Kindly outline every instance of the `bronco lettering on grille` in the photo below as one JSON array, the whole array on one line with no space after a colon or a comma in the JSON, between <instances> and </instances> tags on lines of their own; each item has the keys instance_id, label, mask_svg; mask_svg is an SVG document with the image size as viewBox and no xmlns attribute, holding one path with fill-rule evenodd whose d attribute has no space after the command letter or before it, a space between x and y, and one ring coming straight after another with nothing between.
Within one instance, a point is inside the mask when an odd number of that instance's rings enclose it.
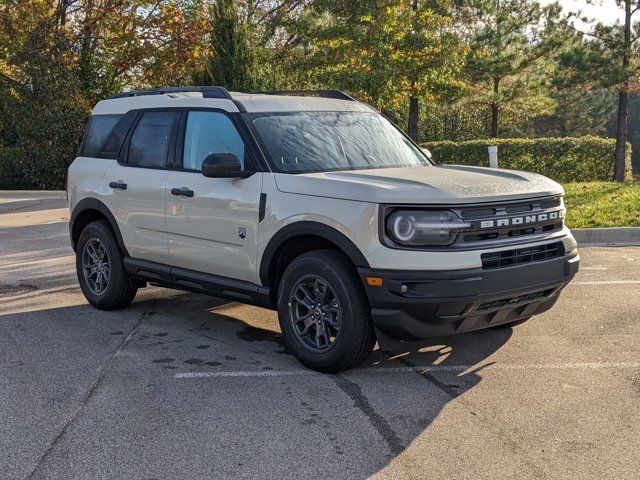
<instances>
[{"instance_id":1,"label":"bronco lettering on grille","mask_svg":"<svg viewBox=\"0 0 640 480\"><path fill-rule=\"evenodd\" d=\"M564 217L564 211L561 210L547 213L533 214L521 216L502 218L494 220L483 220L479 222L481 229L522 225L541 222L557 220Z\"/></svg>"}]
</instances>

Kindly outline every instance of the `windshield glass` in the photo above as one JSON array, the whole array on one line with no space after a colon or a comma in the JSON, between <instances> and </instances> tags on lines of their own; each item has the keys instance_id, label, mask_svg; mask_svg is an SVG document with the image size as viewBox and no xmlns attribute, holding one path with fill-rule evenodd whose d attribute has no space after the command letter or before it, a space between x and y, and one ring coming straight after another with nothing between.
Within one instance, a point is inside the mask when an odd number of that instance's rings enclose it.
<instances>
[{"instance_id":1,"label":"windshield glass","mask_svg":"<svg viewBox=\"0 0 640 480\"><path fill-rule=\"evenodd\" d=\"M385 118L375 112L301 112L253 114L248 115L258 137L269 157L275 172L300 173L415 166L425 166L430 164L423 153L416 147Z\"/></svg>"}]
</instances>

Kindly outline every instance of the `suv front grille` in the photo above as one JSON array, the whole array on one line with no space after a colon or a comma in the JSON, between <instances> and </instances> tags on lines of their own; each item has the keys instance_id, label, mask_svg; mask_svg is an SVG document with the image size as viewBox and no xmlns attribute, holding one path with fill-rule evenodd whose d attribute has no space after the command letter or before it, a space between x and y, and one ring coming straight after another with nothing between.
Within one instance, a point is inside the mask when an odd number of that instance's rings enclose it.
<instances>
[{"instance_id":1,"label":"suv front grille","mask_svg":"<svg viewBox=\"0 0 640 480\"><path fill-rule=\"evenodd\" d=\"M481 254L482 267L485 269L491 269L502 268L526 263L542 261L562 256L566 253L562 241L530 247Z\"/></svg>"},{"instance_id":2,"label":"suv front grille","mask_svg":"<svg viewBox=\"0 0 640 480\"><path fill-rule=\"evenodd\" d=\"M565 211L562 198L558 196L517 202L508 202L494 205L460 208L455 212L471 226L463 230L455 245L460 247L479 246L491 243L498 243L514 241L523 236L540 235L562 230L564 223Z\"/></svg>"}]
</instances>

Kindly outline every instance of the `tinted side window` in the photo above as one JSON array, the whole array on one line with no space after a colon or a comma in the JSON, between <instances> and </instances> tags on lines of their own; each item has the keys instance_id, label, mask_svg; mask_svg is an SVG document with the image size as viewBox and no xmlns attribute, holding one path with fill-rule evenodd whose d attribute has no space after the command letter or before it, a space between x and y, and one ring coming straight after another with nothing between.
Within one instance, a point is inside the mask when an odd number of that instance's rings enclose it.
<instances>
[{"instance_id":1,"label":"tinted side window","mask_svg":"<svg viewBox=\"0 0 640 480\"><path fill-rule=\"evenodd\" d=\"M98 156L101 158L110 158L115 159L117 158L128 132L136 117L137 113L134 109L123 115L115 126L98 152Z\"/></svg>"},{"instance_id":2,"label":"tinted side window","mask_svg":"<svg viewBox=\"0 0 640 480\"><path fill-rule=\"evenodd\" d=\"M100 147L121 117L121 115L95 115L91 117L86 138L84 143L84 147L81 153L82 156L95 157L97 154Z\"/></svg>"},{"instance_id":3,"label":"tinted side window","mask_svg":"<svg viewBox=\"0 0 640 480\"><path fill-rule=\"evenodd\" d=\"M215 153L233 153L239 158L243 169L245 168L245 146L238 132L232 122L225 114L217 112L193 111L188 113L185 135L183 157L183 169L197 171L201 170L203 160L209 155Z\"/></svg>"},{"instance_id":4,"label":"tinted side window","mask_svg":"<svg viewBox=\"0 0 640 480\"><path fill-rule=\"evenodd\" d=\"M138 166L162 168L166 168L169 158L169 152L172 142L176 135L177 127L180 113L173 111L169 112L153 111L153 112L144 112L131 137L128 154L128 165L133 166Z\"/></svg>"}]
</instances>

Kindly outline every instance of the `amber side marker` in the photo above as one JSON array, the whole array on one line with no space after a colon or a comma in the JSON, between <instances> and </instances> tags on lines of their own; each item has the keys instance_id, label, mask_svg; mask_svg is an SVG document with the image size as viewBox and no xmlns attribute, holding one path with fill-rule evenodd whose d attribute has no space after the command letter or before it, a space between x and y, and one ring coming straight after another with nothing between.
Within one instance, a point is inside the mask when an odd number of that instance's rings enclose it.
<instances>
[{"instance_id":1,"label":"amber side marker","mask_svg":"<svg viewBox=\"0 0 640 480\"><path fill-rule=\"evenodd\" d=\"M381 277L366 276L366 280L368 285L374 287L380 287L383 285L383 281Z\"/></svg>"}]
</instances>

